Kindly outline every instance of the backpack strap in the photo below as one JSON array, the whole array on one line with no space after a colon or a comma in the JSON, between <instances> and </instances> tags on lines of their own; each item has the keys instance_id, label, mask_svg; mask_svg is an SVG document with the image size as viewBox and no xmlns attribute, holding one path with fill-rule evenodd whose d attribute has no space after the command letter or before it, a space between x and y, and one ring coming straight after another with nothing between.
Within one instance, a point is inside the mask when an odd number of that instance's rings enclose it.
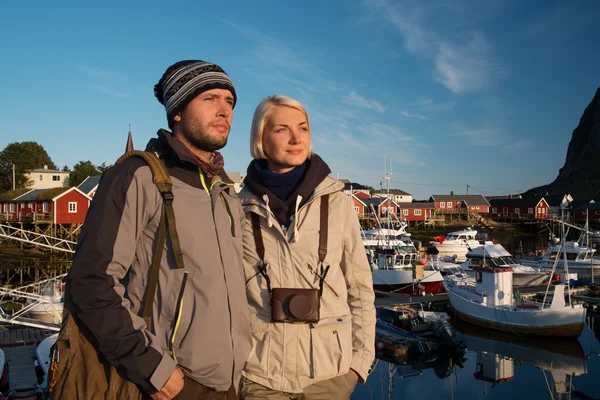
<instances>
[{"instance_id":1,"label":"backpack strap","mask_svg":"<svg viewBox=\"0 0 600 400\"><path fill-rule=\"evenodd\" d=\"M135 157L142 158L150 168L153 177L153 181L160 192L163 203L159 225L157 233L157 238L154 244L153 256L146 298L143 305L143 317L149 330L151 326L152 307L157 286L163 250L168 230L170 240L177 268L184 268L183 258L179 238L177 233L174 210L172 205L174 197L172 191L172 182L163 161L160 159L158 154L144 151L131 151L126 153L118 159L116 163Z\"/></svg>"}]
</instances>

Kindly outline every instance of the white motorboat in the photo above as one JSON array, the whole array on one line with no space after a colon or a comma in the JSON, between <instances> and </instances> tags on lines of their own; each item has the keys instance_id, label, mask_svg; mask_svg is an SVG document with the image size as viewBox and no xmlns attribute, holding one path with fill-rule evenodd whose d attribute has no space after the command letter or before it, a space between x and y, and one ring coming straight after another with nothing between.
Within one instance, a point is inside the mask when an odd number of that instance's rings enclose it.
<instances>
[{"instance_id":1,"label":"white motorboat","mask_svg":"<svg viewBox=\"0 0 600 400\"><path fill-rule=\"evenodd\" d=\"M445 238L440 236L434 238L435 240L430 242L430 244L437 252L438 256L448 256L454 258L456 262L461 262L465 261L467 252L480 246L493 244L493 242L485 238L475 230L468 228L469 229L448 233Z\"/></svg>"},{"instance_id":2,"label":"white motorboat","mask_svg":"<svg viewBox=\"0 0 600 400\"><path fill-rule=\"evenodd\" d=\"M470 278L453 279L451 275L447 276L443 283L451 305L459 318L471 323L490 329L509 332L521 335L529 335L571 337L578 337L584 329L586 310L581 304L565 304L565 285L556 285L551 303L545 301L539 302L513 298L513 268L474 267L476 278Z\"/></svg>"},{"instance_id":3,"label":"white motorboat","mask_svg":"<svg viewBox=\"0 0 600 400\"><path fill-rule=\"evenodd\" d=\"M442 292L443 288L442 284L443 278L439 271L432 268L431 265L419 259L419 254L415 251L410 252L406 251L399 251L395 249L379 249L371 252L371 261L373 284L375 290L390 292L401 292L411 294L436 294Z\"/></svg>"},{"instance_id":4,"label":"white motorboat","mask_svg":"<svg viewBox=\"0 0 600 400\"><path fill-rule=\"evenodd\" d=\"M540 285L550 278L550 272L547 270L530 266L525 266L518 263L513 259L511 254L500 244L493 244L478 247L469 251L466 255L467 260L461 264L462 269L467 272L470 276L475 276L475 267L480 267L482 266L494 268L512 268L513 272L513 285L519 287Z\"/></svg>"},{"instance_id":5,"label":"white motorboat","mask_svg":"<svg viewBox=\"0 0 600 400\"><path fill-rule=\"evenodd\" d=\"M548 269L552 269L555 264L559 270L563 270L565 265L565 257L566 257L569 272L576 273L579 279L591 278L592 269L594 274L594 278L600 278L600 260L594 257L596 249L584 245L579 241L564 241L565 245L561 246L560 242L549 247L541 258L534 260L528 260L524 259L520 260L521 264L529 266Z\"/></svg>"}]
</instances>

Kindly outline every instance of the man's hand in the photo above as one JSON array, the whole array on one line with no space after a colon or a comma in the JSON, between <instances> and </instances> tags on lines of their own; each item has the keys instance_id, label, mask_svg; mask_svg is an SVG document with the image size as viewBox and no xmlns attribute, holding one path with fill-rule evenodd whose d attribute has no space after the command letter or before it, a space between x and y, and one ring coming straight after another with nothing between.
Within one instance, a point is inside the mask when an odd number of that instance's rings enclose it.
<instances>
[{"instance_id":1,"label":"man's hand","mask_svg":"<svg viewBox=\"0 0 600 400\"><path fill-rule=\"evenodd\" d=\"M184 385L184 375L182 370L176 367L165 385L160 391L150 396L154 400L171 400L183 389Z\"/></svg>"}]
</instances>

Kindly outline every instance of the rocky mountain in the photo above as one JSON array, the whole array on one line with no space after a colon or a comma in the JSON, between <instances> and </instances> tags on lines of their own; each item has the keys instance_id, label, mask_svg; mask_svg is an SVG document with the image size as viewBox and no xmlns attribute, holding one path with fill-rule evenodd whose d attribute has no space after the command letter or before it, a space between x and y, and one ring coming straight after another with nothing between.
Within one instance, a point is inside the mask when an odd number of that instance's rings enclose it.
<instances>
[{"instance_id":1,"label":"rocky mountain","mask_svg":"<svg viewBox=\"0 0 600 400\"><path fill-rule=\"evenodd\" d=\"M542 195L548 193L549 195L570 193L575 199L594 198L597 202L600 201L600 88L598 88L593 99L585 110L578 125L573 132L569 145L564 166L559 171L558 177L550 184L531 189L523 195L534 194Z\"/></svg>"}]
</instances>

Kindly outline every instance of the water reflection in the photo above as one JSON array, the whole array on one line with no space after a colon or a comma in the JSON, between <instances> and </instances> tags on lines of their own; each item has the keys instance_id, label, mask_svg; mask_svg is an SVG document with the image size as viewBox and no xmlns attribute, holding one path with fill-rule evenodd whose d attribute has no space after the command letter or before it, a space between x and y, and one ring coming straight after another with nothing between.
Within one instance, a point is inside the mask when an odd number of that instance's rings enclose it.
<instances>
[{"instance_id":1,"label":"water reflection","mask_svg":"<svg viewBox=\"0 0 600 400\"><path fill-rule=\"evenodd\" d=\"M391 357L378 361L367 385L358 385L351 399L453 399L547 399L600 399L600 323L589 317L585 331L578 340L554 340L546 338L531 338L487 330L457 321L455 326L466 347L464 353L438 353L420 357Z\"/></svg>"},{"instance_id":2,"label":"water reflection","mask_svg":"<svg viewBox=\"0 0 600 400\"><path fill-rule=\"evenodd\" d=\"M482 383L484 394L488 389L493 389L496 385L515 380L515 365L530 364L540 369L547 384L550 397L555 399L570 398L573 390L573 378L587 373L586 358L583 348L578 340L550 340L542 338L528 338L493 332L465 324L456 327L463 334L467 348L476 355L474 378Z\"/></svg>"}]
</instances>

